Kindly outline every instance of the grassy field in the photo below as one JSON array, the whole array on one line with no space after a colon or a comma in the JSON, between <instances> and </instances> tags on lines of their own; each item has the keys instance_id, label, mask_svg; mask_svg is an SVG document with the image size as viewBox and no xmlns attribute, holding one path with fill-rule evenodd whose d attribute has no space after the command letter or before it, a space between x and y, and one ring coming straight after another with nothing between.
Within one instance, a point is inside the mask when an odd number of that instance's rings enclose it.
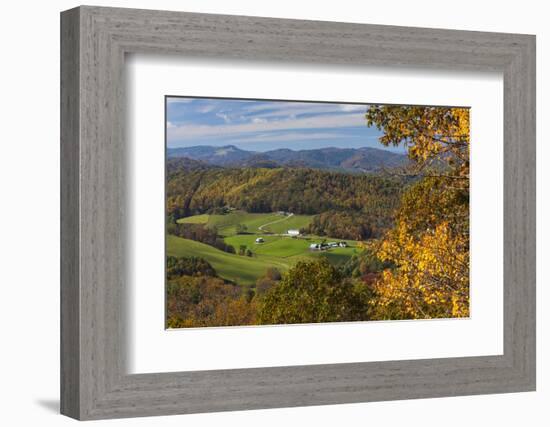
<instances>
[{"instance_id":1,"label":"grassy field","mask_svg":"<svg viewBox=\"0 0 550 427\"><path fill-rule=\"evenodd\" d=\"M259 249L265 245L267 246L281 239L280 237L276 236L270 236L268 235L260 236L256 234L243 234L239 235L235 235L223 238L227 244L234 246L237 251L241 245L245 245L251 250L256 253ZM257 237L262 237L266 243L260 244L256 244L255 241Z\"/></svg>"},{"instance_id":2,"label":"grassy field","mask_svg":"<svg viewBox=\"0 0 550 427\"><path fill-rule=\"evenodd\" d=\"M276 214L252 213L237 210L225 215L207 215L208 219L205 225L212 227L217 227L219 233L224 236L230 236L236 234L236 227L238 224L245 225L251 233L259 232L258 227L264 224L281 219L281 216ZM202 217L204 215L198 215Z\"/></svg>"},{"instance_id":3,"label":"grassy field","mask_svg":"<svg viewBox=\"0 0 550 427\"><path fill-rule=\"evenodd\" d=\"M340 265L346 262L352 255L359 250L354 246L346 248L335 248L328 251L318 252L311 252L307 254L304 254L304 257L309 258L326 258L331 264L336 265Z\"/></svg>"},{"instance_id":4,"label":"grassy field","mask_svg":"<svg viewBox=\"0 0 550 427\"><path fill-rule=\"evenodd\" d=\"M275 267L283 272L299 260L306 259L327 258L332 264L337 265L343 263L357 251L356 242L347 240L349 247L345 248L332 248L327 251L309 251L310 244L325 241L341 241L341 239L325 238L311 235L294 238L282 235L290 229L298 229L307 227L313 216L303 215L286 216L275 213L258 214L241 211L234 211L225 215L197 215L179 220L180 223L193 223L216 227L226 243L234 247L238 253L240 247L244 246L253 253L252 257L227 253L202 243L173 236L167 236L167 254L182 257L198 256L206 259L216 270L221 277L243 285L253 285L259 277L263 276L269 267ZM245 225L247 229L246 234L236 234L236 228L238 224ZM255 243L258 237L263 239L264 243ZM258 228L264 225L263 231Z\"/></svg>"},{"instance_id":5,"label":"grassy field","mask_svg":"<svg viewBox=\"0 0 550 427\"><path fill-rule=\"evenodd\" d=\"M311 221L313 217L312 215L292 215L279 222L268 225L264 228L267 231L277 234L285 234L288 230L293 229L299 230L308 226Z\"/></svg>"},{"instance_id":6,"label":"grassy field","mask_svg":"<svg viewBox=\"0 0 550 427\"><path fill-rule=\"evenodd\" d=\"M207 214L203 214L201 215L197 215L189 217L179 219L177 222L182 223L206 224L207 223L209 219L209 215Z\"/></svg>"},{"instance_id":7,"label":"grassy field","mask_svg":"<svg viewBox=\"0 0 550 427\"><path fill-rule=\"evenodd\" d=\"M277 234L284 234L290 229L300 229L306 227L312 221L313 215L298 215L286 216L276 213L249 213L241 210L237 210L228 214L222 215L212 215L204 214L183 218L178 220L179 223L198 223L217 228L220 234L224 236L233 236L236 232L236 227L238 224L245 225L250 233L261 233L260 226L267 224L263 229L267 232Z\"/></svg>"},{"instance_id":8,"label":"grassy field","mask_svg":"<svg viewBox=\"0 0 550 427\"><path fill-rule=\"evenodd\" d=\"M278 237L275 241L260 245L257 249L257 253L285 258L289 257L302 255L309 252L309 248L310 242L302 239L294 239L286 237Z\"/></svg>"},{"instance_id":9,"label":"grassy field","mask_svg":"<svg viewBox=\"0 0 550 427\"><path fill-rule=\"evenodd\" d=\"M215 269L219 276L237 283L244 285L254 284L257 278L265 274L268 267L275 267L282 271L286 271L290 265L290 261L279 260L274 257L262 256L249 257L226 253L211 246L198 242L169 235L167 238L167 254L180 257L201 257L209 261Z\"/></svg>"}]
</instances>

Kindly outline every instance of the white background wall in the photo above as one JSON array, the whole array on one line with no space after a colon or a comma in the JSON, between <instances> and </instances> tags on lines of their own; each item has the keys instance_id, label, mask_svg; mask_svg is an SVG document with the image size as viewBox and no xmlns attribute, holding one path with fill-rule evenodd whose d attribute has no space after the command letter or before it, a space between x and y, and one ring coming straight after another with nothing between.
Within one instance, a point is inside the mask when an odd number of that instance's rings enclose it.
<instances>
[{"instance_id":1,"label":"white background wall","mask_svg":"<svg viewBox=\"0 0 550 427\"><path fill-rule=\"evenodd\" d=\"M0 379L0 424L8 426L28 425L65 426L75 422L58 414L59 302L59 11L76 6L78 1L4 1L0 23L1 40L0 91L0 186L2 202L0 213L0 314L1 336L0 365L3 369ZM171 425L204 426L357 425L458 426L483 425L514 426L518 425L541 426L550 424L550 373L548 355L550 313L544 303L548 301L548 284L550 276L544 266L549 254L548 227L542 219L549 216L549 170L542 167L550 162L550 149L542 143L549 138L548 127L544 121L550 114L548 80L550 72L550 29L543 1L498 1L462 0L458 2L390 0L379 2L344 0L331 1L297 0L256 1L252 0L195 0L119 1L94 1L98 5L309 19L536 34L538 47L538 233L538 392L527 393L314 407L108 421L109 425L126 426Z\"/></svg>"}]
</instances>

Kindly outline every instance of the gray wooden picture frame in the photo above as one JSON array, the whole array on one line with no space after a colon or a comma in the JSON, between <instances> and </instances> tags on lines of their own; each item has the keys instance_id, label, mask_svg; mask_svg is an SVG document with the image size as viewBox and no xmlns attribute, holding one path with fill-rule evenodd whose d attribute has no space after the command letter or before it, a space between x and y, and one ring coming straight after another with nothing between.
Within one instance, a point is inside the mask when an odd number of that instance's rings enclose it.
<instances>
[{"instance_id":1,"label":"gray wooden picture frame","mask_svg":"<svg viewBox=\"0 0 550 427\"><path fill-rule=\"evenodd\" d=\"M535 36L234 16L82 6L61 13L61 413L81 420L298 406L525 391L535 390ZM126 371L125 287L127 278L125 213L126 175L124 60L127 53L175 54L190 57L233 58L317 64L407 66L457 70L490 70L504 73L504 354L496 356L433 359L129 375Z\"/></svg>"}]
</instances>

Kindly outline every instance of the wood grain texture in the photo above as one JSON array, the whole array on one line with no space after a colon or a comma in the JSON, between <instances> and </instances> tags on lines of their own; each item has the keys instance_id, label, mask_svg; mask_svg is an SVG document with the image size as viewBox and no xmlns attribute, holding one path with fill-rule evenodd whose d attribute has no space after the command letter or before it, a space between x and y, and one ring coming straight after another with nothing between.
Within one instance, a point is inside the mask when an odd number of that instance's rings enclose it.
<instances>
[{"instance_id":1,"label":"wood grain texture","mask_svg":"<svg viewBox=\"0 0 550 427\"><path fill-rule=\"evenodd\" d=\"M61 243L61 329L60 350L61 360L60 380L61 392L61 412L73 417L78 417L80 413L80 383L79 379L80 365L79 327L80 323L79 300L79 243L79 134L79 68L79 10L67 11L61 22L61 78L62 98L60 115L62 124L60 132L61 139L60 162L62 166L61 177Z\"/></svg>"},{"instance_id":2,"label":"wood grain texture","mask_svg":"<svg viewBox=\"0 0 550 427\"><path fill-rule=\"evenodd\" d=\"M82 7L62 13L62 268L62 372L61 385L62 413L78 419L95 419L282 407L535 390L535 41L533 36L249 17L90 7ZM496 356L209 371L128 375L125 366L126 349L125 300L129 274L126 254L129 236L124 222L127 202L126 165L124 56L129 53L173 54L193 57L290 62L297 65L315 63L331 66L383 65L458 70L503 71L505 88L504 109L505 176L504 183L504 355Z\"/></svg>"}]
</instances>

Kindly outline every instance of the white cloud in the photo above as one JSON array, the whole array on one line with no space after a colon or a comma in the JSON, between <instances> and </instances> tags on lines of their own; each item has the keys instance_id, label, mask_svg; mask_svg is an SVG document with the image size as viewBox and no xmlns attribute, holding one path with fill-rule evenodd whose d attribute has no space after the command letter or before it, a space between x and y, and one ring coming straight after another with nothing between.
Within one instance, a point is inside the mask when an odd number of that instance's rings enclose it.
<instances>
[{"instance_id":1,"label":"white cloud","mask_svg":"<svg viewBox=\"0 0 550 427\"><path fill-rule=\"evenodd\" d=\"M250 133L257 132L286 131L294 129L318 129L339 128L367 126L363 114L359 113L349 113L347 114L333 114L321 115L304 118L291 118L263 123L226 124L222 125L198 125L188 124L183 127L179 126L169 129L169 138L178 140L183 139L203 137L219 135L224 136Z\"/></svg>"},{"instance_id":2,"label":"white cloud","mask_svg":"<svg viewBox=\"0 0 550 427\"><path fill-rule=\"evenodd\" d=\"M260 118L294 118L301 115L313 115L355 112L365 112L368 106L359 104L339 104L325 103L321 104L311 103L282 103L273 103L266 105L258 105L243 108L250 114L249 117Z\"/></svg>"},{"instance_id":3,"label":"white cloud","mask_svg":"<svg viewBox=\"0 0 550 427\"><path fill-rule=\"evenodd\" d=\"M268 133L256 135L251 137L247 137L229 140L228 143L234 143L238 142L242 143L265 142L270 142L277 141L275 142L293 141L316 140L321 140L343 138L355 138L360 136L351 136L343 133L323 132L311 132L307 133L303 132L291 132L287 133Z\"/></svg>"},{"instance_id":4,"label":"white cloud","mask_svg":"<svg viewBox=\"0 0 550 427\"><path fill-rule=\"evenodd\" d=\"M367 106L366 105L352 104L339 104L340 110L345 112L360 111L366 112L367 108Z\"/></svg>"},{"instance_id":5,"label":"white cloud","mask_svg":"<svg viewBox=\"0 0 550 427\"><path fill-rule=\"evenodd\" d=\"M259 112L267 110L275 110L297 108L302 108L305 106L311 105L310 103L296 102L285 102L279 101L264 103L259 103L251 101L249 105L243 106L243 110L250 113Z\"/></svg>"},{"instance_id":6,"label":"white cloud","mask_svg":"<svg viewBox=\"0 0 550 427\"><path fill-rule=\"evenodd\" d=\"M223 113L219 112L221 113L216 113L216 116L223 119L227 124L231 123L231 120L227 114Z\"/></svg>"},{"instance_id":7,"label":"white cloud","mask_svg":"<svg viewBox=\"0 0 550 427\"><path fill-rule=\"evenodd\" d=\"M208 113L213 111L216 107L216 105L212 103L208 104L207 104L199 106L196 111L200 112L201 113Z\"/></svg>"},{"instance_id":8,"label":"white cloud","mask_svg":"<svg viewBox=\"0 0 550 427\"><path fill-rule=\"evenodd\" d=\"M253 117L251 121L256 124L262 123L266 123L267 121L266 119L259 117Z\"/></svg>"},{"instance_id":9,"label":"white cloud","mask_svg":"<svg viewBox=\"0 0 550 427\"><path fill-rule=\"evenodd\" d=\"M194 101L194 99L186 98L178 98L174 97L170 98L171 97L167 98L167 103L169 104L186 103L190 103Z\"/></svg>"}]
</instances>

